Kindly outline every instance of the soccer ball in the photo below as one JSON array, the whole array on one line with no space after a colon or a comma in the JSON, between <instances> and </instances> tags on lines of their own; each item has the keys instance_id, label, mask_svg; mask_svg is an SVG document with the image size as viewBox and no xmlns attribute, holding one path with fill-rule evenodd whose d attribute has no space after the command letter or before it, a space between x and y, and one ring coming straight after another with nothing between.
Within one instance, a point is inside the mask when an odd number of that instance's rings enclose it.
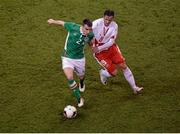
<instances>
[{"instance_id":1,"label":"soccer ball","mask_svg":"<svg viewBox=\"0 0 180 134\"><path fill-rule=\"evenodd\" d=\"M73 106L69 105L67 105L64 109L63 115L67 118L72 118L76 117L77 113L77 109Z\"/></svg>"}]
</instances>

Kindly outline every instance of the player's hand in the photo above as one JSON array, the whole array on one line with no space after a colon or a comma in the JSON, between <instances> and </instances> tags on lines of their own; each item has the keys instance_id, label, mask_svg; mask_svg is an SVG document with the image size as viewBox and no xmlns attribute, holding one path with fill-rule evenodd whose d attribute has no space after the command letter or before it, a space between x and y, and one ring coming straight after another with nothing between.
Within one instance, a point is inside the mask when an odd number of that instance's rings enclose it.
<instances>
[{"instance_id":1,"label":"player's hand","mask_svg":"<svg viewBox=\"0 0 180 134\"><path fill-rule=\"evenodd\" d=\"M93 54L94 53L98 53L99 51L98 47L92 47Z\"/></svg>"},{"instance_id":2,"label":"player's hand","mask_svg":"<svg viewBox=\"0 0 180 134\"><path fill-rule=\"evenodd\" d=\"M52 19L48 19L47 23L48 21L48 24L53 24L54 22L54 20Z\"/></svg>"}]
</instances>

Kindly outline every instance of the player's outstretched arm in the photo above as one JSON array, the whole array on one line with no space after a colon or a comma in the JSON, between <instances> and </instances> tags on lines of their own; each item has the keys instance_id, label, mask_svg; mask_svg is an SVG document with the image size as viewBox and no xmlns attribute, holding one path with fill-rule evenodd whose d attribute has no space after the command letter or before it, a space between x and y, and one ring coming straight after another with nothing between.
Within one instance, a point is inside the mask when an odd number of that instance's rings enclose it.
<instances>
[{"instance_id":1,"label":"player's outstretched arm","mask_svg":"<svg viewBox=\"0 0 180 134\"><path fill-rule=\"evenodd\" d=\"M47 23L48 21L48 24L52 25L51 24L64 26L64 24L65 22L61 20L48 19Z\"/></svg>"}]
</instances>

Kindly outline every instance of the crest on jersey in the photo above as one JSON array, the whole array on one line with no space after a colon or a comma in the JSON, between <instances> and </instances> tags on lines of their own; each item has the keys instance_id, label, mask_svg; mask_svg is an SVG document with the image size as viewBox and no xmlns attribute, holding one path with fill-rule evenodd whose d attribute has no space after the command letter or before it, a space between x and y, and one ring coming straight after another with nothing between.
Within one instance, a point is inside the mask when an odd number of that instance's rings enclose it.
<instances>
[{"instance_id":1,"label":"crest on jersey","mask_svg":"<svg viewBox=\"0 0 180 134\"><path fill-rule=\"evenodd\" d=\"M84 39L85 42L89 42L89 37L86 36Z\"/></svg>"},{"instance_id":2,"label":"crest on jersey","mask_svg":"<svg viewBox=\"0 0 180 134\"><path fill-rule=\"evenodd\" d=\"M73 35L76 36L79 34L75 32Z\"/></svg>"}]
</instances>

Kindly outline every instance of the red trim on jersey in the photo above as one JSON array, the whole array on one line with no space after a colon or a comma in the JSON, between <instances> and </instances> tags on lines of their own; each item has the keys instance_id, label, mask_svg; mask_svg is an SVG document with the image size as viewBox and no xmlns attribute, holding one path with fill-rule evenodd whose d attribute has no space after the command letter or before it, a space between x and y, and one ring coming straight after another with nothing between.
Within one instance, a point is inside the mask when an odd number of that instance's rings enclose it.
<instances>
[{"instance_id":1,"label":"red trim on jersey","mask_svg":"<svg viewBox=\"0 0 180 134\"><path fill-rule=\"evenodd\" d=\"M109 29L108 27L107 29L107 31L105 27L103 27L103 35L105 36L107 33Z\"/></svg>"},{"instance_id":2,"label":"red trim on jersey","mask_svg":"<svg viewBox=\"0 0 180 134\"><path fill-rule=\"evenodd\" d=\"M95 45L96 47L101 46L105 43L100 43L96 40L98 39L95 39Z\"/></svg>"}]
</instances>

